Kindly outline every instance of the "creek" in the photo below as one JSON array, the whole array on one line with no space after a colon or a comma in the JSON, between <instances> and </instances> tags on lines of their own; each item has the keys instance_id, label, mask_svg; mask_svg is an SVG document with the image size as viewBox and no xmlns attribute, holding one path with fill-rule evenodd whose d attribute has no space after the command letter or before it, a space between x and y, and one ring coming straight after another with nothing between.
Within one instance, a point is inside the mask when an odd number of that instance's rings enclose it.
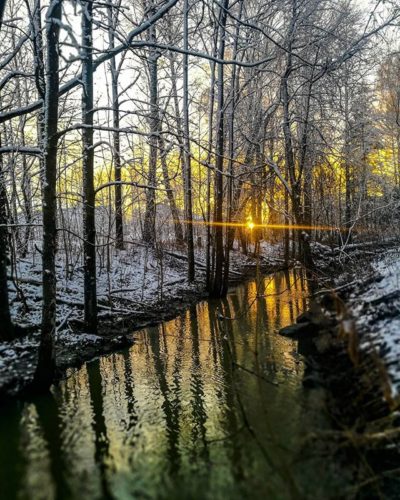
<instances>
[{"instance_id":1,"label":"creek","mask_svg":"<svg viewBox=\"0 0 400 500\"><path fill-rule=\"evenodd\" d=\"M70 370L65 379L52 388L51 395L36 397L29 401L12 401L0 410L0 499L43 499L152 498L185 499L262 499L336 498L344 480L334 461L305 446L308 433L331 428L320 390L303 388L305 364L296 341L280 336L278 330L294 321L307 307L307 283L301 271L294 269L250 281L231 289L225 299L204 301L188 309L176 319L135 333L136 341L130 348L86 363L78 370Z\"/></svg>"}]
</instances>

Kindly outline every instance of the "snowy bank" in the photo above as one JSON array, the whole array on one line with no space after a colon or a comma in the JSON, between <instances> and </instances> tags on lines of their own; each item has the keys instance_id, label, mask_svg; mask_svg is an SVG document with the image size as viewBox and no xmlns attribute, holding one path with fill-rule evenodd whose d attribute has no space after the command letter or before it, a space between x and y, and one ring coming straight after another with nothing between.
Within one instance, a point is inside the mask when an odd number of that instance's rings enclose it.
<instances>
[{"instance_id":1,"label":"snowy bank","mask_svg":"<svg viewBox=\"0 0 400 500\"><path fill-rule=\"evenodd\" d=\"M57 317L56 360L60 375L69 367L77 366L97 356L116 350L134 342L134 331L172 318L194 303L206 297L205 286L205 261L200 251L196 256L196 281L190 284L186 278L187 263L185 255L176 249L165 249L161 252L137 244L128 251L115 252L109 261L99 262L97 276L99 335L90 335L84 331L83 316L83 268L76 263L71 273L65 263L65 256L59 255L57 266ZM25 329L26 334L11 342L0 343L0 397L18 393L32 378L36 364L39 343L42 302L41 263L40 252L19 261L10 272L9 287L12 314L14 322ZM230 282L234 284L254 273L257 260L233 250L231 258ZM268 247L258 261L264 272L281 269L283 264L273 247Z\"/></svg>"},{"instance_id":2,"label":"snowy bank","mask_svg":"<svg viewBox=\"0 0 400 500\"><path fill-rule=\"evenodd\" d=\"M361 348L368 349L373 348L379 355L386 366L391 383L393 396L398 396L400 392L400 250L386 252L372 263L374 277L361 291L353 292L349 298L349 306L355 319L356 327L359 334Z\"/></svg>"}]
</instances>

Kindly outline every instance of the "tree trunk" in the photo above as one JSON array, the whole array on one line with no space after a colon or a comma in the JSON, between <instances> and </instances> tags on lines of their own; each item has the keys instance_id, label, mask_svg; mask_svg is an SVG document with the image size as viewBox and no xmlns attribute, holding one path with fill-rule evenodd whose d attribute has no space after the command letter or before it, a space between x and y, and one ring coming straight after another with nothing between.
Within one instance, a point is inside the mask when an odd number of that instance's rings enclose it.
<instances>
[{"instance_id":1,"label":"tree trunk","mask_svg":"<svg viewBox=\"0 0 400 500\"><path fill-rule=\"evenodd\" d=\"M163 176L163 179L169 204L174 225L175 238L179 246L182 244L184 240L182 228L179 218L179 214L169 176L167 161L167 152L164 139L161 133L159 136L160 158Z\"/></svg>"},{"instance_id":2,"label":"tree trunk","mask_svg":"<svg viewBox=\"0 0 400 500\"><path fill-rule=\"evenodd\" d=\"M44 56L42 28L41 15L41 0L36 0L32 21L33 29L34 66L35 74L35 83L38 94L41 99L45 100L46 75L45 77ZM37 117L37 129L38 143L41 149L43 149L44 133L44 106L39 111ZM39 157L40 171L40 178L43 190L44 178L44 157Z\"/></svg>"},{"instance_id":3,"label":"tree trunk","mask_svg":"<svg viewBox=\"0 0 400 500\"><path fill-rule=\"evenodd\" d=\"M185 220L192 221L191 157L190 149L189 124L188 78L188 57L186 54L183 59L183 94L184 99L183 106L183 112L184 116L182 125L179 106L177 84L177 73L175 65L175 57L171 51L170 58L171 80L171 87L174 103L177 133L177 140L181 151L182 169L184 189L184 206ZM187 245L188 267L188 278L191 282L194 278L194 254L193 231L192 224L186 223L185 228L185 237ZM188 5L184 4L184 45L187 50L188 44L187 22L188 14ZM172 45L174 40L170 37L168 40ZM172 30L171 24L168 24L169 29ZM190 185L190 189L186 188Z\"/></svg>"},{"instance_id":4,"label":"tree trunk","mask_svg":"<svg viewBox=\"0 0 400 500\"><path fill-rule=\"evenodd\" d=\"M0 3L0 30L1 30L3 19L4 14L6 5L6 0L2 0Z\"/></svg>"},{"instance_id":5,"label":"tree trunk","mask_svg":"<svg viewBox=\"0 0 400 500\"><path fill-rule=\"evenodd\" d=\"M293 69L292 58L292 47L297 17L297 1L293 0L292 19L288 38L287 59L286 69L281 81L281 91L283 107L283 129L284 137L285 157L292 194L291 197L293 214L297 225L304 225L301 203L301 171L297 176L296 169L296 161L294 151L291 127L289 103L290 103L289 86L288 81ZM312 257L309 236L306 231L302 230L299 234L299 252L304 265L308 269L314 268Z\"/></svg>"},{"instance_id":6,"label":"tree trunk","mask_svg":"<svg viewBox=\"0 0 400 500\"><path fill-rule=\"evenodd\" d=\"M208 120L209 118L208 131L208 146L207 163L208 167L207 172L207 188L206 233L206 289L211 292L212 290L214 252L211 250L214 243L212 238L211 217L211 191L212 177L211 166L213 147L214 112L215 102L216 65L215 61L210 61L210 82L209 103ZM217 23L214 29L213 42L213 56L217 58L218 50L218 42L219 24Z\"/></svg>"},{"instance_id":7,"label":"tree trunk","mask_svg":"<svg viewBox=\"0 0 400 500\"><path fill-rule=\"evenodd\" d=\"M228 169L229 175L228 179L227 206L227 223L225 239L225 259L224 266L223 289L224 294L228 291L229 281L230 259L230 254L233 244L235 232L235 228L230 226L234 212L234 198L233 194L234 182L234 164L235 142L234 128L237 97L239 78L239 69L235 65L232 70L231 79L231 87L229 125L228 131L229 137L229 154L228 152L229 161ZM243 0L240 1L238 20L236 25L235 34L233 54L233 59L237 59L238 49L238 45L240 29L240 20L242 16L243 6Z\"/></svg>"},{"instance_id":8,"label":"tree trunk","mask_svg":"<svg viewBox=\"0 0 400 500\"><path fill-rule=\"evenodd\" d=\"M192 197L191 163L189 119L188 71L188 55L186 52L183 57L183 104L184 126L184 192L186 228L187 255L188 257L188 281L191 282L195 280L195 266L194 253L193 230ZM189 7L188 0L184 0L184 50L188 51L188 17Z\"/></svg>"},{"instance_id":9,"label":"tree trunk","mask_svg":"<svg viewBox=\"0 0 400 500\"><path fill-rule=\"evenodd\" d=\"M7 276L7 243L8 239L7 218L7 195L2 157L0 153L0 322L1 326L0 331L0 341L8 341L14 339L14 327L11 320L8 291ZM0 139L0 148L1 146L1 137Z\"/></svg>"},{"instance_id":10,"label":"tree trunk","mask_svg":"<svg viewBox=\"0 0 400 500\"><path fill-rule=\"evenodd\" d=\"M218 64L217 88L218 94L217 105L218 127L217 131L216 150L215 181L214 193L215 199L214 219L215 227L215 265L213 285L211 294L217 298L223 295L224 248L223 235L224 231L223 224L223 192L224 148L225 144L224 137L225 104L224 99L224 64ZM220 17L220 31L218 57L220 60L224 60L225 50L225 46L227 11L229 4L229 0L224 0L221 10Z\"/></svg>"},{"instance_id":11,"label":"tree trunk","mask_svg":"<svg viewBox=\"0 0 400 500\"><path fill-rule=\"evenodd\" d=\"M82 4L82 82L83 89L82 94L82 122L84 126L82 133L82 140L83 156L82 160L83 178L83 226L84 248L84 318L86 329L93 334L97 334L97 303L96 280L96 246L95 210L94 171L93 126L93 86L92 33L92 22L93 4L92 0L84 0Z\"/></svg>"},{"instance_id":12,"label":"tree trunk","mask_svg":"<svg viewBox=\"0 0 400 500\"><path fill-rule=\"evenodd\" d=\"M119 76L116 65L116 59L114 56L110 61L112 98L113 132L113 154L115 190L115 247L120 250L124 249L123 217L122 194L121 175L120 133L118 129L120 125L119 110L118 77ZM108 28L110 50L114 49L114 35L115 23L113 20L113 7L111 3L108 7Z\"/></svg>"},{"instance_id":13,"label":"tree trunk","mask_svg":"<svg viewBox=\"0 0 400 500\"><path fill-rule=\"evenodd\" d=\"M56 195L58 128L59 72L59 36L62 11L62 0L53 0L49 6L46 21L47 56L46 61L47 68L46 75L46 84L44 104L44 132L43 151L44 157L43 164L44 168L43 197L43 246L42 250L43 284L43 303L41 337L38 363L34 377L33 385L39 389L47 389L53 380L55 368L54 341L56 330L56 285L55 262L57 233L56 228Z\"/></svg>"},{"instance_id":14,"label":"tree trunk","mask_svg":"<svg viewBox=\"0 0 400 500\"><path fill-rule=\"evenodd\" d=\"M290 264L289 263L290 257L290 231L288 226L290 222L288 214L289 214L289 194L287 188L284 191L284 202L285 220L284 224L287 226L284 232L284 260L286 265ZM286 167L286 178L288 181L288 172Z\"/></svg>"},{"instance_id":15,"label":"tree trunk","mask_svg":"<svg viewBox=\"0 0 400 500\"><path fill-rule=\"evenodd\" d=\"M149 142L150 146L149 159L148 182L149 186L155 186L156 182L157 157L159 125L158 90L158 60L159 54L156 49L151 48L148 63L150 82L150 114L149 118L150 124L150 133ZM143 232L143 241L153 246L155 244L156 236L155 222L156 220L156 201L155 199L156 193L154 189L146 189L146 207ZM156 29L154 24L149 29L149 35L148 40L153 43L156 43ZM151 16L154 12L154 6L152 0L148 15Z\"/></svg>"}]
</instances>

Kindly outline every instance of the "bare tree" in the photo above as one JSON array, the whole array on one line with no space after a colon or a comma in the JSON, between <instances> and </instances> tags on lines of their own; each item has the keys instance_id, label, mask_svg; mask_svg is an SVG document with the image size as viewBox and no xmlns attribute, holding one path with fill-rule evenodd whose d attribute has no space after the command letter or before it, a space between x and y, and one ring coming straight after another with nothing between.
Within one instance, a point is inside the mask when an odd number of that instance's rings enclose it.
<instances>
[{"instance_id":1,"label":"bare tree","mask_svg":"<svg viewBox=\"0 0 400 500\"><path fill-rule=\"evenodd\" d=\"M62 12L62 0L51 0L46 16L46 40L47 44L46 65L46 87L44 101L44 136L43 140L44 170L43 195L43 247L42 251L43 269L42 277L43 281L43 306L41 336L39 351L39 357L34 379L34 385L38 387L48 387L53 379L55 367L54 341L56 330L56 283L55 262L57 238L56 219L57 210L56 203L56 191L58 128L59 65L59 37Z\"/></svg>"},{"instance_id":2,"label":"bare tree","mask_svg":"<svg viewBox=\"0 0 400 500\"><path fill-rule=\"evenodd\" d=\"M218 64L217 79L217 121L218 125L217 132L215 153L216 151L215 172L215 201L214 216L215 230L215 267L213 281L212 295L219 297L223 294L224 247L223 239L224 235L223 226L223 220L224 178L223 174L224 170L225 132L224 128L225 116L224 81L224 64ZM219 31L219 36L218 59L223 60L225 56L227 11L229 4L229 0L225 0L221 6L219 21L220 26Z\"/></svg>"},{"instance_id":3,"label":"bare tree","mask_svg":"<svg viewBox=\"0 0 400 500\"><path fill-rule=\"evenodd\" d=\"M120 125L119 98L118 83L120 68L117 69L116 58L112 57L110 61L111 84L112 94L113 136L113 154L114 170L115 192L115 244L117 249L122 250L124 246L123 219L123 203L121 177L121 162L120 135L119 131ZM109 44L111 52L115 47L115 31L118 19L118 4L114 7L111 2L108 7L108 28ZM113 16L113 6L115 9L115 13Z\"/></svg>"},{"instance_id":4,"label":"bare tree","mask_svg":"<svg viewBox=\"0 0 400 500\"><path fill-rule=\"evenodd\" d=\"M188 61L189 21L189 4L188 0L184 0L183 40L183 45L185 53L183 57L183 94L184 138L184 192L184 199L186 226L186 237L188 261L188 278L189 282L194 281L195 277L194 245L193 236L192 191L192 182L190 142L189 115L189 70Z\"/></svg>"},{"instance_id":5,"label":"bare tree","mask_svg":"<svg viewBox=\"0 0 400 500\"><path fill-rule=\"evenodd\" d=\"M158 136L160 128L159 122L158 83L158 63L159 53L156 48L150 48L147 64L148 63L150 95L149 126L150 129L149 142L148 182L150 186L154 187L156 183L156 175L158 152ZM144 219L143 240L150 245L154 245L156 240L156 231L155 227L156 217L156 202L154 189L146 189L146 210ZM155 44L157 40L156 28L153 23L148 30L148 41ZM149 18L155 11L153 0L150 0L149 5L145 5L146 9L146 14Z\"/></svg>"},{"instance_id":6,"label":"bare tree","mask_svg":"<svg viewBox=\"0 0 400 500\"><path fill-rule=\"evenodd\" d=\"M83 126L82 133L82 150L83 156L82 160L83 182L83 224L84 246L84 286L85 324L87 329L92 333L97 333L97 305L96 282L96 242L95 209L94 168L93 123L93 108L94 104L93 93L93 38L92 27L93 5L92 0L82 1L82 122Z\"/></svg>"}]
</instances>

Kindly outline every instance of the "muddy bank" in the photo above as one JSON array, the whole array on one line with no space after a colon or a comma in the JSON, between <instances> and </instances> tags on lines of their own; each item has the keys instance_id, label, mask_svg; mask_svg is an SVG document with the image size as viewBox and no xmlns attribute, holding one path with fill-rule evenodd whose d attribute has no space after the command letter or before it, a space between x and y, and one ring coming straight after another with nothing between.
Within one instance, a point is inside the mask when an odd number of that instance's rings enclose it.
<instances>
[{"instance_id":1,"label":"muddy bank","mask_svg":"<svg viewBox=\"0 0 400 500\"><path fill-rule=\"evenodd\" d=\"M133 344L135 340L134 332L145 327L156 325L176 317L190 306L208 297L205 287L205 275L203 265L199 266L196 282L192 284L187 283L185 277L185 261L177 255L171 256L175 272L181 278L165 284L162 298L150 293L141 300L133 300L128 294L126 297L120 296L110 305L99 307L99 327L98 336L85 333L79 308L68 299L61 298L60 302L64 305L63 318L58 328L57 338L55 343L57 372L57 379L65 377L68 368L78 368L85 362ZM0 345L0 401L23 394L24 389L32 379L36 365L40 334L39 325L25 323L18 339ZM231 287L255 276L257 271L264 274L276 272L287 267L282 260L270 257L255 258L238 254L232 259L232 267L229 280ZM65 310L68 301L71 305Z\"/></svg>"}]
</instances>

